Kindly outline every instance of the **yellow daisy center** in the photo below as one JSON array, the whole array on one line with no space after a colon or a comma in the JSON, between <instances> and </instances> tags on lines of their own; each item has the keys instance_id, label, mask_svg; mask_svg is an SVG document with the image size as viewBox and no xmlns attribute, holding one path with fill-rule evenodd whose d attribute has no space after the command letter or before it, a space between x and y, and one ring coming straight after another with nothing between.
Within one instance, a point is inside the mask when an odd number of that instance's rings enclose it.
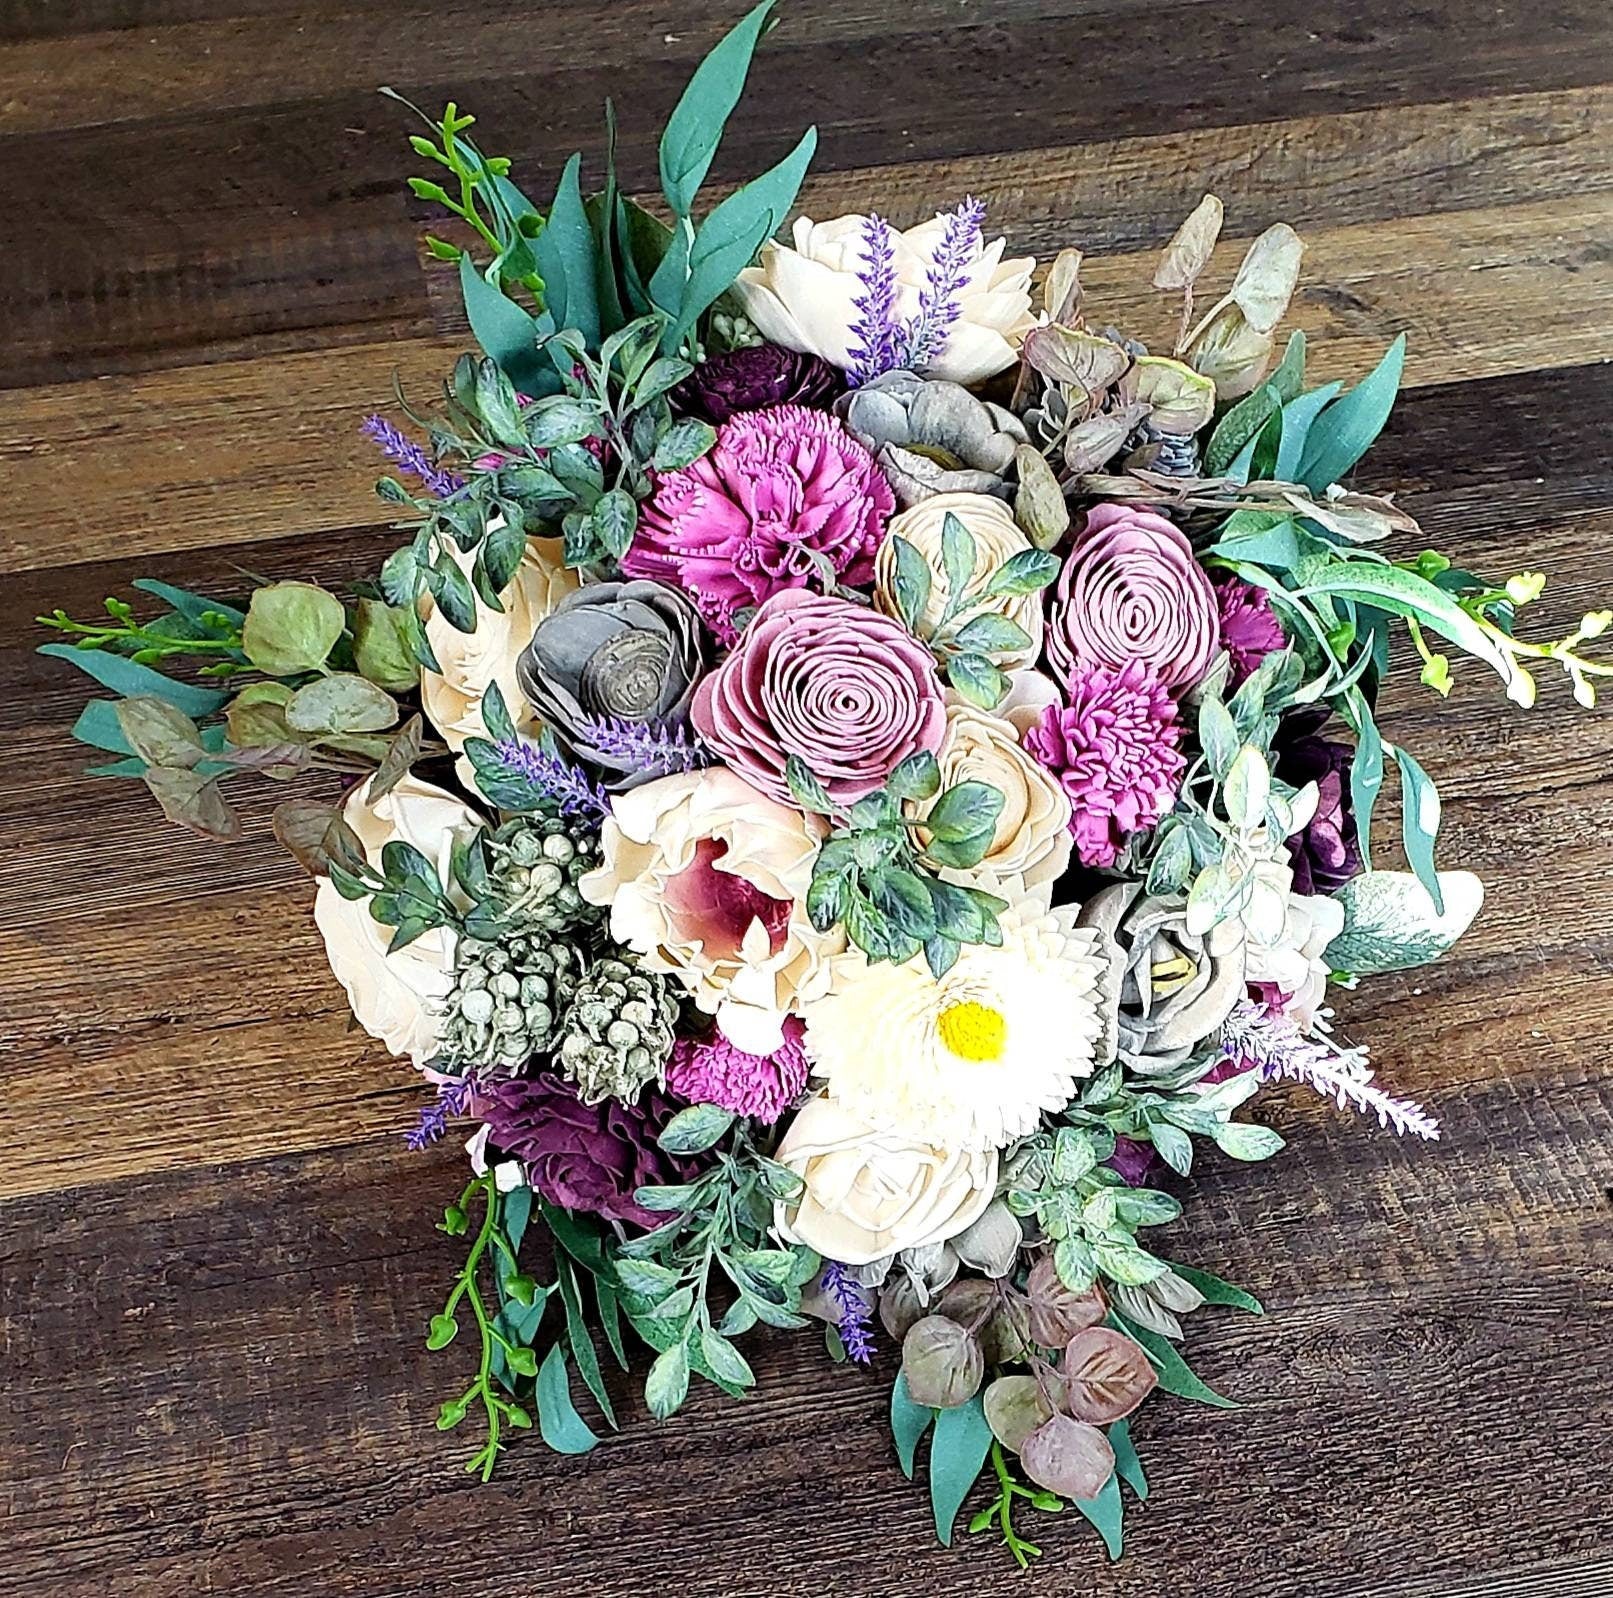
<instances>
[{"instance_id":1,"label":"yellow daisy center","mask_svg":"<svg viewBox=\"0 0 1613 1598\"><path fill-rule=\"evenodd\" d=\"M1006 1017L999 1011L974 1000L948 1006L939 1016L938 1027L941 1040L949 1051L960 1058L978 1063L996 1060L1002 1055L1007 1035Z\"/></svg>"}]
</instances>

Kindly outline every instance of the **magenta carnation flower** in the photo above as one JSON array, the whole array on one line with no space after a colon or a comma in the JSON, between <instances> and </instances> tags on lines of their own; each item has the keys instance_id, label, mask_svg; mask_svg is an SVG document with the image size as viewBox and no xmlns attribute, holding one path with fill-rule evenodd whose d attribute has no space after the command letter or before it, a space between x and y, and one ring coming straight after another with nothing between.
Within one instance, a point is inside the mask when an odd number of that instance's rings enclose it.
<instances>
[{"instance_id":1,"label":"magenta carnation flower","mask_svg":"<svg viewBox=\"0 0 1613 1598\"><path fill-rule=\"evenodd\" d=\"M1178 748L1181 731L1175 703L1159 676L1135 660L1117 671L1099 666L1077 668L1069 681L1069 707L1048 706L1023 735L1022 746L1057 776L1072 804L1071 828L1080 860L1089 866L1112 867L1128 837L1157 823L1173 806L1186 763Z\"/></svg>"},{"instance_id":2,"label":"magenta carnation flower","mask_svg":"<svg viewBox=\"0 0 1613 1598\"><path fill-rule=\"evenodd\" d=\"M1217 606L1212 586L1186 535L1164 516L1128 505L1105 503L1091 510L1059 577L1048 620L1047 655L1056 675L1068 681L1083 666L1104 666L1114 671L1135 660L1145 664L1174 693L1193 687L1206 677L1218 651Z\"/></svg>"},{"instance_id":3,"label":"magenta carnation flower","mask_svg":"<svg viewBox=\"0 0 1613 1598\"><path fill-rule=\"evenodd\" d=\"M1285 633L1272 609L1269 594L1263 589L1228 574L1217 578L1213 585L1218 609L1221 644L1229 653L1231 665L1230 686L1236 687L1255 671L1267 655L1282 649L1286 643Z\"/></svg>"},{"instance_id":4,"label":"magenta carnation flower","mask_svg":"<svg viewBox=\"0 0 1613 1598\"><path fill-rule=\"evenodd\" d=\"M719 1031L708 1040L678 1039L666 1071L668 1091L693 1103L709 1103L771 1124L792 1104L805 1086L809 1068L801 1042L804 1026L793 1015L784 1019L784 1043L769 1055L755 1055L737 1048Z\"/></svg>"},{"instance_id":5,"label":"magenta carnation flower","mask_svg":"<svg viewBox=\"0 0 1613 1598\"><path fill-rule=\"evenodd\" d=\"M830 587L828 572L849 585L867 584L873 577L873 555L894 507L894 495L871 455L832 415L795 404L736 415L719 429L714 448L687 468L662 475L621 567L630 576L654 578L686 590L721 642L732 643L736 635L735 613L787 589Z\"/></svg>"}]
</instances>

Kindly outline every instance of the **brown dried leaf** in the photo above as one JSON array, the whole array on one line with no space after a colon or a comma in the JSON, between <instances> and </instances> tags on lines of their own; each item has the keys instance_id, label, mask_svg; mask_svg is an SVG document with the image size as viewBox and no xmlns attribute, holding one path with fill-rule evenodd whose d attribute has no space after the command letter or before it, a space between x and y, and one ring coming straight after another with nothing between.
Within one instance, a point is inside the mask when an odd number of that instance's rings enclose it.
<instances>
[{"instance_id":1,"label":"brown dried leaf","mask_svg":"<svg viewBox=\"0 0 1613 1598\"><path fill-rule=\"evenodd\" d=\"M290 799L277 806L273 814L272 827L277 839L312 876L325 875L331 862L354 870L366 861L362 843L336 807L305 799Z\"/></svg>"},{"instance_id":2,"label":"brown dried leaf","mask_svg":"<svg viewBox=\"0 0 1613 1598\"><path fill-rule=\"evenodd\" d=\"M1092 1326L1076 1334L1067 1345L1062 1371L1066 1389L1065 1406L1073 1418L1095 1425L1107 1424L1131 1414L1158 1383L1158 1375L1143 1348L1131 1338L1107 1326Z\"/></svg>"},{"instance_id":3,"label":"brown dried leaf","mask_svg":"<svg viewBox=\"0 0 1613 1598\"><path fill-rule=\"evenodd\" d=\"M1053 261L1043 287L1044 307L1051 322L1073 327L1078 317L1081 303L1081 290L1079 274L1083 257L1079 250L1065 248Z\"/></svg>"},{"instance_id":4,"label":"brown dried leaf","mask_svg":"<svg viewBox=\"0 0 1613 1598\"><path fill-rule=\"evenodd\" d=\"M1076 472L1092 472L1113 458L1137 424L1148 414L1148 408L1140 404L1134 404L1112 411L1100 412L1080 424L1067 435L1064 444L1064 458L1069 470Z\"/></svg>"},{"instance_id":5,"label":"brown dried leaf","mask_svg":"<svg viewBox=\"0 0 1613 1598\"><path fill-rule=\"evenodd\" d=\"M117 702L115 713L120 728L134 752L151 767L188 768L195 766L204 756L205 752L196 724L192 719L167 701L153 696L133 696Z\"/></svg>"},{"instance_id":6,"label":"brown dried leaf","mask_svg":"<svg viewBox=\"0 0 1613 1598\"><path fill-rule=\"evenodd\" d=\"M945 1316L932 1315L919 1319L907 1332L902 1345L902 1370L911 1398L917 1403L938 1409L955 1408L968 1402L980 1388L984 1375L984 1357L977 1339L963 1327Z\"/></svg>"},{"instance_id":7,"label":"brown dried leaf","mask_svg":"<svg viewBox=\"0 0 1613 1598\"><path fill-rule=\"evenodd\" d=\"M1135 400L1150 407L1149 421L1158 431L1174 437L1191 437L1204 428L1213 416L1216 400L1216 386L1213 380L1179 361L1159 356L1145 356L1138 359L1131 375Z\"/></svg>"},{"instance_id":8,"label":"brown dried leaf","mask_svg":"<svg viewBox=\"0 0 1613 1598\"><path fill-rule=\"evenodd\" d=\"M1115 1470L1114 1450L1102 1430L1063 1415L1054 1415L1026 1437L1019 1455L1027 1476L1038 1485L1067 1498L1089 1500L1096 1498Z\"/></svg>"},{"instance_id":9,"label":"brown dried leaf","mask_svg":"<svg viewBox=\"0 0 1613 1598\"><path fill-rule=\"evenodd\" d=\"M1287 223L1277 223L1258 236L1250 246L1234 278L1229 297L1239 308L1250 325L1257 333L1270 334L1278 325L1286 311L1297 286L1304 246L1298 234Z\"/></svg>"},{"instance_id":10,"label":"brown dried leaf","mask_svg":"<svg viewBox=\"0 0 1613 1598\"><path fill-rule=\"evenodd\" d=\"M1189 365L1215 382L1218 400L1223 403L1252 391L1266 372L1273 354L1274 342L1270 333L1261 333L1252 326L1238 305L1227 301L1210 315L1190 340L1187 355Z\"/></svg>"},{"instance_id":11,"label":"brown dried leaf","mask_svg":"<svg viewBox=\"0 0 1613 1598\"><path fill-rule=\"evenodd\" d=\"M1063 1347L1079 1331L1102 1322L1109 1308L1101 1287L1095 1285L1082 1294L1072 1293L1058 1276L1051 1254L1044 1254L1033 1267L1028 1276L1025 1289L1029 1304L1029 1328L1031 1337L1044 1348Z\"/></svg>"},{"instance_id":12,"label":"brown dried leaf","mask_svg":"<svg viewBox=\"0 0 1613 1598\"><path fill-rule=\"evenodd\" d=\"M1193 285L1208 263L1220 233L1223 221L1223 203L1213 194L1206 194L1167 244L1153 279L1154 288L1167 291L1188 289Z\"/></svg>"},{"instance_id":13,"label":"brown dried leaf","mask_svg":"<svg viewBox=\"0 0 1613 1598\"><path fill-rule=\"evenodd\" d=\"M1073 385L1090 395L1100 393L1112 385L1129 367L1132 358L1127 351L1111 340L1066 326L1055 324L1031 329L1026 333L1023 344L1023 355L1032 368L1051 381Z\"/></svg>"},{"instance_id":14,"label":"brown dried leaf","mask_svg":"<svg viewBox=\"0 0 1613 1598\"><path fill-rule=\"evenodd\" d=\"M1052 1411L1033 1376L1022 1374L1010 1374L996 1379L987 1386L983 1398L984 1414L993 1435L1010 1452L1018 1454L1031 1434L1052 1417Z\"/></svg>"},{"instance_id":15,"label":"brown dried leaf","mask_svg":"<svg viewBox=\"0 0 1613 1598\"><path fill-rule=\"evenodd\" d=\"M420 757L423 741L423 718L415 713L393 737L388 744L386 752L369 784L367 791L368 800L372 805L395 787L410 771L414 762Z\"/></svg>"},{"instance_id":16,"label":"brown dried leaf","mask_svg":"<svg viewBox=\"0 0 1613 1598\"><path fill-rule=\"evenodd\" d=\"M1054 549L1070 526L1071 512L1056 477L1039 450L1029 443L1016 446L1014 458L1018 481L1014 504L1014 516L1020 528L1037 548L1047 550Z\"/></svg>"},{"instance_id":17,"label":"brown dried leaf","mask_svg":"<svg viewBox=\"0 0 1613 1598\"><path fill-rule=\"evenodd\" d=\"M218 841L234 841L241 836L241 822L214 781L188 769L177 767L150 766L143 775L147 786L159 802L167 819Z\"/></svg>"}]
</instances>

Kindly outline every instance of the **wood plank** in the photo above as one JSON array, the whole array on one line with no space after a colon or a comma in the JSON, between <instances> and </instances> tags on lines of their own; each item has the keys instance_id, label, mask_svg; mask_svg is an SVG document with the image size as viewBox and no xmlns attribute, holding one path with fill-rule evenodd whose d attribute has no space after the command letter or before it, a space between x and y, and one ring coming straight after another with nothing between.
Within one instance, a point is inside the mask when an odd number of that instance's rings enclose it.
<instances>
[{"instance_id":1,"label":"wood plank","mask_svg":"<svg viewBox=\"0 0 1613 1598\"><path fill-rule=\"evenodd\" d=\"M828 1369L811 1334L754 1339L762 1394L735 1405L704 1389L674 1423L648 1423L634 1384L612 1378L629 1430L584 1459L558 1460L528 1438L505 1458L494 1487L472 1489L456 1466L466 1441L434 1432L430 1418L467 1356L424 1353L421 1330L452 1272L456 1250L429 1229L458 1168L446 1151L419 1159L374 1142L339 1151L51 1194L0 1208L8 1380L7 1552L0 1592L152 1598L212 1590L300 1598L361 1592L398 1598L574 1593L638 1598L648 1569L666 1569L668 1525L721 1527L676 1579L689 1595L804 1595L833 1590L906 1598L916 1573L940 1596L1019 1591L1002 1551L966 1536L948 1557L934 1549L926 1504L893 1467L884 1417L890 1350L873 1373ZM1245 1283L1269 1305L1264 1322L1208 1311L1194 1331L1194 1361L1247 1407L1233 1415L1159 1399L1141 1413L1136 1433L1155 1493L1130 1520L1127 1560L1105 1568L1087 1527L1071 1514L1035 1527L1049 1560L1039 1580L1119 1597L1222 1589L1230 1563L1249 1598L1346 1598L1374 1568L1430 1593L1565 1566L1603 1519L1599 1414L1613 1397L1608 1366L1580 1363L1613 1305L1613 1276L1594 1244L1606 1225L1591 1158L1609 1102L1606 1076L1536 1059L1518 1080L1472 1090L1454 1106L1447 1143L1415 1149L1274 1099L1268 1115L1295 1139L1270 1166L1208 1160L1165 1247ZM489 1572L488 1549L520 1548L518 1588ZM1551 1481L1518 1516L1517 1482ZM1573 1368L1571 1385L1519 1378ZM1458 1082L1470 1060L1459 1051L1446 1065Z\"/></svg>"},{"instance_id":2,"label":"wood plank","mask_svg":"<svg viewBox=\"0 0 1613 1598\"><path fill-rule=\"evenodd\" d=\"M216 161L212 123L194 150L173 124L81 134L39 145L37 170L20 161L20 199L41 221L12 247L9 336L0 358L0 387L419 334L422 285L438 305L438 327L450 325L457 294L451 275L424 273L404 224L405 113L374 101L311 131L306 110L270 111L230 130L231 160ZM1590 89L1306 116L944 161L904 162L837 173L820 168L802 195L808 215L876 207L905 223L957 193L983 193L1018 248L1046 256L1075 239L1092 255L1158 246L1207 186L1227 200L1233 233L1254 231L1278 214L1305 228L1606 192L1613 173L1613 88ZM63 162L83 172L68 208L55 201L50 174ZM112 259L78 245L87 226L115 230L120 247ZM409 202L417 231L439 225L429 205ZM170 163L184 170L177 194L163 192Z\"/></svg>"},{"instance_id":3,"label":"wood plank","mask_svg":"<svg viewBox=\"0 0 1613 1598\"><path fill-rule=\"evenodd\" d=\"M126 556L210 545L224 523L242 543L383 520L371 492L376 462L356 428L365 411L388 405L395 374L416 397L433 394L465 339L449 335L0 393L0 460L31 516L0 531L0 568L25 569L113 552ZM1613 265L1602 244L1613 216L1613 193L1317 230L1309 235L1308 278L1291 319L1314 340L1313 376L1354 378L1371 366L1396 330L1412 332L1406 382L1412 387L1604 360L1613 354ZM1084 274L1091 305L1146 336L1171 320L1162 298L1147 288L1151 257L1120 255L1097 259ZM1229 277L1241 246L1231 241L1218 250L1215 272Z\"/></svg>"}]
</instances>

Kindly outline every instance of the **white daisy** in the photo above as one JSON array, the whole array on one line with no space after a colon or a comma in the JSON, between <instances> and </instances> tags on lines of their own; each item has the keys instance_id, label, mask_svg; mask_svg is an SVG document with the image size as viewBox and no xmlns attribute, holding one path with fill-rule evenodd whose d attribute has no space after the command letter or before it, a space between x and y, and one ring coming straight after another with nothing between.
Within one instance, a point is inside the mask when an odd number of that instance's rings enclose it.
<instances>
[{"instance_id":1,"label":"white daisy","mask_svg":"<svg viewBox=\"0 0 1613 1598\"><path fill-rule=\"evenodd\" d=\"M804 1007L806 1050L830 1097L877 1128L956 1150L1001 1148L1034 1131L1042 1114L1065 1107L1085 1079L1113 1053L1114 1007L1107 940L1099 929L1076 927L1074 908L1047 910L1033 899L1002 913L1003 946L967 945L945 977L934 978L921 955L902 965L871 963L855 948L831 960L829 992Z\"/></svg>"}]
</instances>

